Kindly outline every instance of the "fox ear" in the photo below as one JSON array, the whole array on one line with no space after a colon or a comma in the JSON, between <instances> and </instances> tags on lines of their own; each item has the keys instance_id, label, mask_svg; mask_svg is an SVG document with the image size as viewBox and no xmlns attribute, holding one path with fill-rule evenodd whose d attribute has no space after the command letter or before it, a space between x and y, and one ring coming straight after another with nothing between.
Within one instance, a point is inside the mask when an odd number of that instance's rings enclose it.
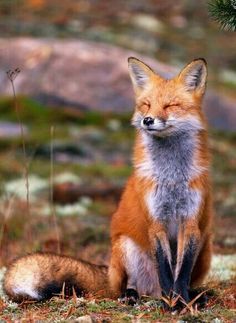
<instances>
[{"instance_id":1,"label":"fox ear","mask_svg":"<svg viewBox=\"0 0 236 323\"><path fill-rule=\"evenodd\" d=\"M130 76L131 78L135 93L138 94L143 90L147 88L150 83L152 78L155 74L153 70L147 65L141 61L136 58L132 57L128 57L128 64Z\"/></svg>"},{"instance_id":2,"label":"fox ear","mask_svg":"<svg viewBox=\"0 0 236 323\"><path fill-rule=\"evenodd\" d=\"M205 60L206 59L200 58L194 60L185 67L180 73L178 77L178 78L184 85L187 91L194 91L200 94L201 95L203 95L205 90L206 85L207 73L207 64Z\"/></svg>"}]
</instances>

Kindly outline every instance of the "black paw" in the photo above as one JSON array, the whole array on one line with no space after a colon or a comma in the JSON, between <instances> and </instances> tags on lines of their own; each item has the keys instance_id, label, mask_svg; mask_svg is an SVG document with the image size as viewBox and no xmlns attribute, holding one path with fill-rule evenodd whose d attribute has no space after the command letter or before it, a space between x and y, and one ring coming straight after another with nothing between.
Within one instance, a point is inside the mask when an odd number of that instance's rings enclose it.
<instances>
[{"instance_id":1,"label":"black paw","mask_svg":"<svg viewBox=\"0 0 236 323\"><path fill-rule=\"evenodd\" d=\"M174 286L173 296L179 298L179 302L177 303L181 304L182 303L184 305L189 303L190 299L189 290L187 284L183 284L183 283L177 281Z\"/></svg>"},{"instance_id":2,"label":"black paw","mask_svg":"<svg viewBox=\"0 0 236 323\"><path fill-rule=\"evenodd\" d=\"M186 307L187 307L187 305L191 306L195 306L197 303L198 308L203 308L206 304L209 299L209 295L208 295L204 292L201 290L189 290L185 289L187 290L181 292L181 294L177 294L176 292L173 292L170 303L172 305L168 306L167 307L165 303L165 310L170 310L171 312L175 312L175 311L179 312Z\"/></svg>"},{"instance_id":3,"label":"black paw","mask_svg":"<svg viewBox=\"0 0 236 323\"><path fill-rule=\"evenodd\" d=\"M136 290L132 289L125 289L127 290L123 293L119 299L122 303L129 305L135 305L137 302L139 298L139 296Z\"/></svg>"},{"instance_id":4,"label":"black paw","mask_svg":"<svg viewBox=\"0 0 236 323\"><path fill-rule=\"evenodd\" d=\"M169 305L171 305L168 301L168 304L166 301L162 300L161 299L160 304L162 309L166 312L169 311L167 312L171 311L171 306Z\"/></svg>"},{"instance_id":5,"label":"black paw","mask_svg":"<svg viewBox=\"0 0 236 323\"><path fill-rule=\"evenodd\" d=\"M163 292L162 301L161 299L162 309L163 307L164 311L168 311L172 312L179 311L184 307L183 300L183 299L180 295L175 293L176 292L171 292L167 297Z\"/></svg>"}]
</instances>

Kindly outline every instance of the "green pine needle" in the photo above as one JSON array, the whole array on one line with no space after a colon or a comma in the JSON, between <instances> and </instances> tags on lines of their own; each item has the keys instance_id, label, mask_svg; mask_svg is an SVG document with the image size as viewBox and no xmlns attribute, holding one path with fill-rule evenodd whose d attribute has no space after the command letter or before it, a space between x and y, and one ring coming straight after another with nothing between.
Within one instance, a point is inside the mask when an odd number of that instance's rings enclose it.
<instances>
[{"instance_id":1,"label":"green pine needle","mask_svg":"<svg viewBox=\"0 0 236 323\"><path fill-rule=\"evenodd\" d=\"M216 21L221 24L221 27L226 30L236 31L236 0L213 0L209 2L208 3L208 7L210 16Z\"/></svg>"}]
</instances>

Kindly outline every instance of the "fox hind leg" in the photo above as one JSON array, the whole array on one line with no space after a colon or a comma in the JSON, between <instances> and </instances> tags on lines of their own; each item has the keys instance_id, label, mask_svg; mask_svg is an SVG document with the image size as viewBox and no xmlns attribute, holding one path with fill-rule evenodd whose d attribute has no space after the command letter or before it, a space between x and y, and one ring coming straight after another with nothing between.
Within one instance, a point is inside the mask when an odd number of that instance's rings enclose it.
<instances>
[{"instance_id":1,"label":"fox hind leg","mask_svg":"<svg viewBox=\"0 0 236 323\"><path fill-rule=\"evenodd\" d=\"M210 268L212 251L212 239L211 235L208 235L205 239L204 243L198 255L192 271L190 284L190 288L189 295L191 300L197 297L201 293L204 291L204 287L199 288L203 282ZM203 294L197 300L197 304L198 302L199 307L203 307L206 303L210 295L207 291Z\"/></svg>"},{"instance_id":2,"label":"fox hind leg","mask_svg":"<svg viewBox=\"0 0 236 323\"><path fill-rule=\"evenodd\" d=\"M137 302L139 298L139 294L138 293L135 289L129 288L127 288L124 293L121 294L120 300L121 302L126 304L129 305L135 305Z\"/></svg>"},{"instance_id":3,"label":"fox hind leg","mask_svg":"<svg viewBox=\"0 0 236 323\"><path fill-rule=\"evenodd\" d=\"M121 291L121 300L129 304L133 304L138 301L139 296L144 295L148 295L156 297L160 297L160 289L156 267L155 263L150 252L142 250L140 246L136 242L130 238L123 236L120 240L120 250L119 254L121 259L123 263L123 267L125 271L126 279L126 283L124 287Z\"/></svg>"},{"instance_id":4,"label":"fox hind leg","mask_svg":"<svg viewBox=\"0 0 236 323\"><path fill-rule=\"evenodd\" d=\"M192 272L191 279L191 288L199 287L202 283L208 272L210 268L212 251L212 239L211 235L208 235L205 239L205 241L202 247L197 258Z\"/></svg>"}]
</instances>

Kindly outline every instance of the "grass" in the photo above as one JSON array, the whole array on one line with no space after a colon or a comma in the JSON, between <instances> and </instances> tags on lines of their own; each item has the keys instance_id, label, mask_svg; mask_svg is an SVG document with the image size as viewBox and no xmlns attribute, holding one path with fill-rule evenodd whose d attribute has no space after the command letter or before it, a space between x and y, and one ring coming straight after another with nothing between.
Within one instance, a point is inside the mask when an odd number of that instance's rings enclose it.
<instances>
[{"instance_id":1,"label":"grass","mask_svg":"<svg viewBox=\"0 0 236 323\"><path fill-rule=\"evenodd\" d=\"M72 115L62 109L45 108L27 97L19 97L19 103L21 118L28 131L25 138L27 159L29 160L30 218L27 217L24 185L17 181L23 179L22 166L24 159L21 147L21 141L18 137L0 138L0 221L5 224L1 228L0 267L8 265L13 259L30 251L55 251L57 244L55 237L55 226L50 211L51 206L49 185L50 181L50 126L55 126L53 171L55 183L60 177L60 185L75 181L75 188L89 192L90 188L101 190L110 186L119 192L132 170L131 163L131 155L134 136L134 131L129 124L130 116L123 115L83 112ZM10 303L6 298L0 298L0 316L3 321L14 321L18 320L56 322L72 321L82 316L85 322L117 322L121 321L133 322L137 319L141 322L159 321L164 322L232 322L235 315L235 295L236 289L232 274L236 268L228 270L227 256L216 265L222 264L222 270L215 281L208 282L207 288L213 289L213 293L209 299L205 308L201 310L194 308L187 309L180 314L173 315L163 310L159 301L144 297L137 306L131 307L109 299L99 299L90 294L87 298L65 299L58 297L43 303L24 303L17 305ZM78 196L73 202L67 203L57 200L55 204L60 242L62 253L98 263L108 263L109 255L109 228L110 216L117 207L117 196L106 196ZM236 180L236 134L214 131L210 131L210 146L213 157L212 169L216 216L214 224L215 238L214 251L221 254L236 254L235 230L236 202L235 184ZM8 98L0 99L0 109L1 121L18 122L12 107L12 100ZM20 185L24 192L19 195L14 194ZM226 281L221 282L218 277L225 277ZM17 189L8 190L10 184Z\"/></svg>"},{"instance_id":2,"label":"grass","mask_svg":"<svg viewBox=\"0 0 236 323\"><path fill-rule=\"evenodd\" d=\"M153 322L157 320L163 322L216 322L232 322L235 316L233 297L235 297L235 291L229 283L223 283L214 288L214 294L212 295L208 305L204 309L200 310L196 308L184 309L181 314L173 313L163 310L160 301L144 297L138 304L133 307L122 304L117 301L106 299L96 299L90 295L85 298L80 298L64 299L61 297L54 297L49 301L41 303L22 303L16 307L14 304L2 302L0 306L2 309L2 320L9 320L7 319L16 320L20 319L31 320L41 320L47 322L61 322L73 320L80 318L85 320L85 322L133 322L138 319L141 322Z\"/></svg>"}]
</instances>

